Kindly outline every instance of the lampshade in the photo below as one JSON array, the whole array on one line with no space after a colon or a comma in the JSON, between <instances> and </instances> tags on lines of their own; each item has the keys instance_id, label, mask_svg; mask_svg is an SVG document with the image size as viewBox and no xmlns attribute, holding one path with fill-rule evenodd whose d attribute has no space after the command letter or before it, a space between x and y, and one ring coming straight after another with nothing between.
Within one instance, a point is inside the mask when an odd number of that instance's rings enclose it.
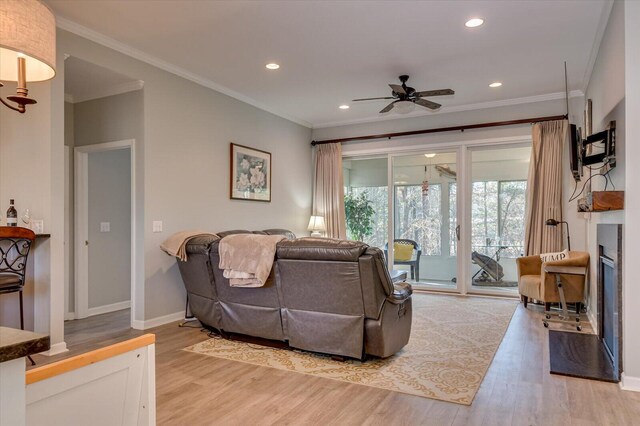
<instances>
[{"instance_id":1,"label":"lampshade","mask_svg":"<svg viewBox=\"0 0 640 426\"><path fill-rule=\"evenodd\" d=\"M415 106L416 105L412 102L408 101L399 101L401 102L396 102L394 106L394 111L400 114L406 114L414 110Z\"/></svg>"},{"instance_id":2,"label":"lampshade","mask_svg":"<svg viewBox=\"0 0 640 426\"><path fill-rule=\"evenodd\" d=\"M326 227L324 217L320 216L311 216L308 226L308 230L311 231L325 231Z\"/></svg>"},{"instance_id":3,"label":"lampshade","mask_svg":"<svg viewBox=\"0 0 640 426\"><path fill-rule=\"evenodd\" d=\"M17 60L19 56L25 58L26 82L32 82L48 80L55 76L56 51L56 31L54 14L48 7L38 0L0 0L0 81L18 81L18 73Z\"/></svg>"}]
</instances>

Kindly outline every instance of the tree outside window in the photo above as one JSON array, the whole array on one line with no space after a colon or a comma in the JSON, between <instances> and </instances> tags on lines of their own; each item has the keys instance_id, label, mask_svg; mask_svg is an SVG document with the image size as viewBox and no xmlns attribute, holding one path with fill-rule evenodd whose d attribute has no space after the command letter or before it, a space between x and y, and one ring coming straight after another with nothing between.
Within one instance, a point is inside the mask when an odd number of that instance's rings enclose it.
<instances>
[{"instance_id":1,"label":"tree outside window","mask_svg":"<svg viewBox=\"0 0 640 426\"><path fill-rule=\"evenodd\" d=\"M441 184L434 184L429 186L427 196L423 197L421 185L402 185L396 186L395 206L396 210L396 227L395 238L400 239L409 239L417 242L421 245L423 255L434 256L441 256L442 248L441 228L443 224L441 211Z\"/></svg>"}]
</instances>

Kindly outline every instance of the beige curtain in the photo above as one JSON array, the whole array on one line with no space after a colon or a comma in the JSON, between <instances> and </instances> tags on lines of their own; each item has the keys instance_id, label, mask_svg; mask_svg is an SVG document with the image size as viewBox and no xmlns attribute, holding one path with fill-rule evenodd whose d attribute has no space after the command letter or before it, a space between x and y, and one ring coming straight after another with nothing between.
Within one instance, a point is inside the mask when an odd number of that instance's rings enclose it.
<instances>
[{"instance_id":1,"label":"beige curtain","mask_svg":"<svg viewBox=\"0 0 640 426\"><path fill-rule=\"evenodd\" d=\"M532 148L527 187L527 207L525 227L525 249L527 255L562 251L562 226L553 227L545 224L546 220L550 218L562 221L562 192L563 148L566 144L568 127L567 120L560 120L537 123L532 126Z\"/></svg>"},{"instance_id":2,"label":"beige curtain","mask_svg":"<svg viewBox=\"0 0 640 426\"><path fill-rule=\"evenodd\" d=\"M315 165L313 214L325 217L327 237L333 238L346 239L346 225L344 201L344 187L342 157L342 147L340 143L327 144L317 145Z\"/></svg>"}]
</instances>

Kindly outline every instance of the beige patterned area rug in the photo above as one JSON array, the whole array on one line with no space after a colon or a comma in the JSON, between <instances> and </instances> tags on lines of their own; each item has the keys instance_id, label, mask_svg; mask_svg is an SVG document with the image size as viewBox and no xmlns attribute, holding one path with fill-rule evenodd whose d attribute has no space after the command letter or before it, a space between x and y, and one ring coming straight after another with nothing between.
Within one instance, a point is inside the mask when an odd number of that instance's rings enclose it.
<instances>
[{"instance_id":1,"label":"beige patterned area rug","mask_svg":"<svg viewBox=\"0 0 640 426\"><path fill-rule=\"evenodd\" d=\"M430 398L467 405L471 404L505 333L517 305L517 301L487 298L425 294L414 294L412 330L409 344L400 352L386 359L375 359L364 362L353 360L343 362L331 360L328 356L305 352L261 347L246 343L221 339L211 339L189 347L185 350L205 355L257 365L375 387Z\"/></svg>"}]
</instances>

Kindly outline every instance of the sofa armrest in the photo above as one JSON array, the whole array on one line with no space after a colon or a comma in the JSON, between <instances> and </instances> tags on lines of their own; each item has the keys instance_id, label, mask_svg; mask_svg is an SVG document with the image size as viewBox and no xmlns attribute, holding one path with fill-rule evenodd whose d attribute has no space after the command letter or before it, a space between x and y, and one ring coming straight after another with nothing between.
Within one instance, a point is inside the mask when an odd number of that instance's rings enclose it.
<instances>
[{"instance_id":1,"label":"sofa armrest","mask_svg":"<svg viewBox=\"0 0 640 426\"><path fill-rule=\"evenodd\" d=\"M520 257L516 259L518 271L518 276L529 275L540 275L541 272L542 262L539 255L534 255L530 256Z\"/></svg>"},{"instance_id":2,"label":"sofa armrest","mask_svg":"<svg viewBox=\"0 0 640 426\"><path fill-rule=\"evenodd\" d=\"M399 304L405 302L412 294L412 287L409 283L403 282L394 284L394 289L393 293L388 296L387 299L390 302L394 304Z\"/></svg>"},{"instance_id":3,"label":"sofa armrest","mask_svg":"<svg viewBox=\"0 0 640 426\"><path fill-rule=\"evenodd\" d=\"M213 235L208 235L206 236L201 236L193 238L188 241L186 245L186 251L188 255L193 254L203 254L208 255L211 247L211 244L221 239L220 237Z\"/></svg>"}]
</instances>

